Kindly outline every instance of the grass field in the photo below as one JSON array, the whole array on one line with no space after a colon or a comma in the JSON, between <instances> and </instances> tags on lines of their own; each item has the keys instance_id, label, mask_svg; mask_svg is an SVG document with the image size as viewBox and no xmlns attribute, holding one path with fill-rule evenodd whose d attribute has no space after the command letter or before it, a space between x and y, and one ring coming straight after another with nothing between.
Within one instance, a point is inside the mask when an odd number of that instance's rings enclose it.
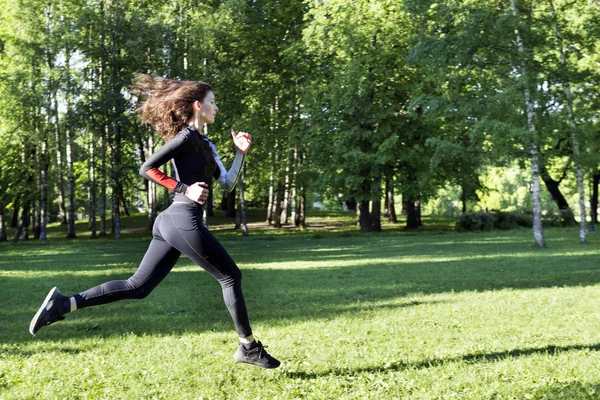
<instances>
[{"instance_id":1,"label":"grass field","mask_svg":"<svg viewBox=\"0 0 600 400\"><path fill-rule=\"evenodd\" d=\"M265 370L233 362L237 338L216 281L185 258L149 297L141 301L125 301L74 312L66 320L42 329L34 338L27 331L29 321L52 285L69 295L110 279L126 278L135 270L149 240L133 216L126 235L120 240L61 239L57 228L46 246L34 242L0 243L0 399L578 399L600 399L600 233L590 232L590 244L580 246L576 229L546 229L547 249L536 249L529 230L482 233L453 233L442 220L423 232L407 232L387 226L383 234L360 234L335 215L312 221L321 228L295 232L258 231L258 221L251 237L241 237L222 224L213 227L244 273L244 291L255 333L284 364L278 370Z\"/></svg>"}]
</instances>

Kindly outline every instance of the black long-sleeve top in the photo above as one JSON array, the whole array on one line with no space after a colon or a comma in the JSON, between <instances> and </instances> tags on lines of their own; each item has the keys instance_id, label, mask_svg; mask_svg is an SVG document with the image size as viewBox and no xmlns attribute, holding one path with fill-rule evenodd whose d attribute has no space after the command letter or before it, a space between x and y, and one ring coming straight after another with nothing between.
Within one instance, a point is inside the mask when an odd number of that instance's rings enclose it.
<instances>
[{"instance_id":1,"label":"black long-sleeve top","mask_svg":"<svg viewBox=\"0 0 600 400\"><path fill-rule=\"evenodd\" d=\"M175 192L175 200L179 201L192 202L183 193L185 188L184 184L189 186L197 182L208 182L209 178L205 171L206 157L204 149L209 145L217 167L213 176L225 189L230 191L234 188L240 173L246 155L237 151L231 170L227 171L224 167L217 153L216 146L205 136L192 127L186 127L149 157L141 167L139 172L141 176ZM158 169L172 159L175 175L172 179Z\"/></svg>"}]
</instances>

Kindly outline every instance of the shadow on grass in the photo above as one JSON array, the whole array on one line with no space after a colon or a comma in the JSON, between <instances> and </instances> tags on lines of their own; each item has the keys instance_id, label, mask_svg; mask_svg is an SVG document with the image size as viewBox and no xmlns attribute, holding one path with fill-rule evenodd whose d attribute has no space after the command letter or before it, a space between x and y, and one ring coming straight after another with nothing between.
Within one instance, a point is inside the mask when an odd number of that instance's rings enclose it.
<instances>
[{"instance_id":1,"label":"shadow on grass","mask_svg":"<svg viewBox=\"0 0 600 400\"><path fill-rule=\"evenodd\" d=\"M600 351L600 344L592 344L590 345L576 345L556 346L552 345L536 348L520 349L516 349L498 352L469 354L455 357L441 358L429 358L424 360L412 362L397 362L389 363L383 366L376 366L364 368L338 368L320 372L288 371L284 372L289 378L314 379L329 376L349 376L358 375L364 373L383 373L393 371L401 371L409 369L424 369L433 368L453 363L462 363L473 364L499 362L513 358L526 357L534 355L556 355L567 352L584 350L593 351Z\"/></svg>"}]
</instances>

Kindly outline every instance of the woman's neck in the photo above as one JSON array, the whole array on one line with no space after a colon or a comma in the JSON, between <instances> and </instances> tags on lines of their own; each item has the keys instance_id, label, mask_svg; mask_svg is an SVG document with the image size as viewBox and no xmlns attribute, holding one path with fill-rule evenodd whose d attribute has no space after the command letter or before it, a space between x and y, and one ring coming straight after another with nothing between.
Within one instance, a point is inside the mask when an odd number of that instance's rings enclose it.
<instances>
[{"instance_id":1,"label":"woman's neck","mask_svg":"<svg viewBox=\"0 0 600 400\"><path fill-rule=\"evenodd\" d=\"M202 120L199 116L195 116L193 120L191 120L188 124L189 126L194 128L195 129L199 132L202 132L206 122Z\"/></svg>"}]
</instances>

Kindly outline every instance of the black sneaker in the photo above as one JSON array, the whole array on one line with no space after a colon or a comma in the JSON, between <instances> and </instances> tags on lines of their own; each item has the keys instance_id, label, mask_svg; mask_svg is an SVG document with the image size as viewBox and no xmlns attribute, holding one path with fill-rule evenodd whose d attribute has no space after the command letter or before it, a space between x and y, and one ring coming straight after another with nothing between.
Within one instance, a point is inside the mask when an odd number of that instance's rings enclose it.
<instances>
[{"instance_id":1,"label":"black sneaker","mask_svg":"<svg viewBox=\"0 0 600 400\"><path fill-rule=\"evenodd\" d=\"M48 293L40 308L35 315L30 324L29 331L33 336L42 327L53 323L57 321L65 319L62 312L63 302L69 298L64 295L55 287Z\"/></svg>"},{"instance_id":2,"label":"black sneaker","mask_svg":"<svg viewBox=\"0 0 600 400\"><path fill-rule=\"evenodd\" d=\"M271 356L266 352L265 348L260 341L255 342L255 347L249 350L245 348L243 344L240 344L238 349L233 357L236 361L251 364L265 368L276 368L280 366L280 362Z\"/></svg>"}]
</instances>

